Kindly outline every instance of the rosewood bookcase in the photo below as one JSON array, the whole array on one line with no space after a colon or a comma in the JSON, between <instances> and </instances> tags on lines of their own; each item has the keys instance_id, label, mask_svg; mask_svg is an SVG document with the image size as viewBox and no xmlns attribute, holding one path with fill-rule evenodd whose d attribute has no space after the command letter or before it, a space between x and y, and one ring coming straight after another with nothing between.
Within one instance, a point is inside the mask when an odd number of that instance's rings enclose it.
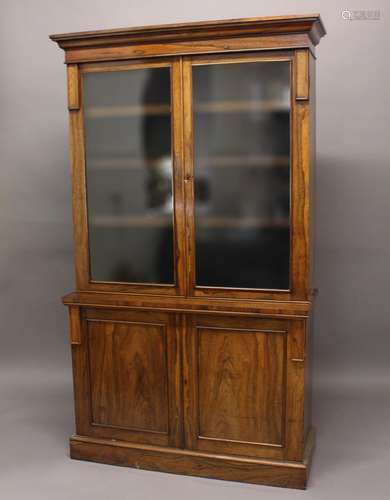
<instances>
[{"instance_id":1,"label":"rosewood bookcase","mask_svg":"<svg viewBox=\"0 0 390 500\"><path fill-rule=\"evenodd\" d=\"M76 290L63 298L69 309L74 381L76 432L70 439L71 458L214 478L298 488L305 488L314 444L310 414L309 325L313 304L312 271L312 187L315 165L315 47L325 32L319 14L168 25L54 35L50 37L64 50L67 69L71 144Z\"/></svg>"}]
</instances>

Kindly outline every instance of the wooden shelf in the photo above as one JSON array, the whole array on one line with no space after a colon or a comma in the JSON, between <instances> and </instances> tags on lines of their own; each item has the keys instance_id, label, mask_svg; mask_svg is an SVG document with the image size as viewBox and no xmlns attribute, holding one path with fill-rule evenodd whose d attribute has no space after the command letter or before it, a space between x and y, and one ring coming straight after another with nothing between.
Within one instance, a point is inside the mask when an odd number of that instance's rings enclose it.
<instances>
[{"instance_id":1,"label":"wooden shelf","mask_svg":"<svg viewBox=\"0 0 390 500\"><path fill-rule=\"evenodd\" d=\"M240 113L245 112L266 111L268 112L289 111L290 107L289 101L279 100L225 100L205 102L194 103L194 112L199 113Z\"/></svg>"},{"instance_id":2,"label":"wooden shelf","mask_svg":"<svg viewBox=\"0 0 390 500\"><path fill-rule=\"evenodd\" d=\"M247 227L254 228L289 228L289 220L284 218L282 219L267 219L256 217L246 217L242 218L238 217L222 216L201 216L196 219L196 227L201 228L243 228ZM143 215L139 216L119 215L102 215L94 216L91 220L91 225L94 227L117 228L122 227L167 227L172 225L173 218L171 214L165 215Z\"/></svg>"},{"instance_id":3,"label":"wooden shelf","mask_svg":"<svg viewBox=\"0 0 390 500\"><path fill-rule=\"evenodd\" d=\"M156 215L139 215L141 216L133 215L98 215L91 218L91 225L95 227L106 227L110 228L121 227L165 227L173 225L173 218L172 214L158 214Z\"/></svg>"},{"instance_id":4,"label":"wooden shelf","mask_svg":"<svg viewBox=\"0 0 390 500\"><path fill-rule=\"evenodd\" d=\"M290 109L290 102L282 100L222 100L220 101L201 102L194 105L194 112L199 114L220 113L236 113L261 111L272 112L288 112ZM152 104L144 105L98 106L89 108L85 110L85 116L89 118L117 118L137 116L160 115L166 115L170 114L171 108L169 104Z\"/></svg>"},{"instance_id":5,"label":"wooden shelf","mask_svg":"<svg viewBox=\"0 0 390 500\"><path fill-rule=\"evenodd\" d=\"M202 216L200 217L195 217L195 226L202 228L289 228L289 219L266 219L258 217L240 217L218 216Z\"/></svg>"},{"instance_id":6,"label":"wooden shelf","mask_svg":"<svg viewBox=\"0 0 390 500\"><path fill-rule=\"evenodd\" d=\"M124 158L112 158L92 159L87 161L87 166L88 170L119 170L140 169L145 169L146 160L142 158Z\"/></svg>"},{"instance_id":7,"label":"wooden shelf","mask_svg":"<svg viewBox=\"0 0 390 500\"><path fill-rule=\"evenodd\" d=\"M155 115L168 115L171 109L169 104L151 104L147 105L107 106L92 107L85 110L85 116L89 118L116 118L136 116Z\"/></svg>"},{"instance_id":8,"label":"wooden shelf","mask_svg":"<svg viewBox=\"0 0 390 500\"><path fill-rule=\"evenodd\" d=\"M211 156L208 158L201 158L197 161L195 157L195 164L202 166L222 168L229 167L239 168L254 167L264 168L281 167L288 167L290 164L290 159L288 155L235 155L227 156L224 155L220 156Z\"/></svg>"},{"instance_id":9,"label":"wooden shelf","mask_svg":"<svg viewBox=\"0 0 390 500\"><path fill-rule=\"evenodd\" d=\"M222 155L220 156L211 156L208 158L195 159L195 164L203 167L205 166L214 168L251 168L255 167L262 168L289 167L290 163L290 159L288 155L238 155L226 156ZM88 160L87 164L89 170L118 170L141 169L145 168L146 161L141 158L109 158L105 159Z\"/></svg>"}]
</instances>

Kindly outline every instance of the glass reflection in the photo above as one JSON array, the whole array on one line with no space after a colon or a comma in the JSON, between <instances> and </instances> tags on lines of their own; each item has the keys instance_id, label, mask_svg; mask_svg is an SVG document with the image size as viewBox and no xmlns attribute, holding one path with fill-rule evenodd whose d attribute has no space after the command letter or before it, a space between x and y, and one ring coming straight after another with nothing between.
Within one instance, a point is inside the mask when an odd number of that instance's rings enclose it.
<instances>
[{"instance_id":1,"label":"glass reflection","mask_svg":"<svg viewBox=\"0 0 390 500\"><path fill-rule=\"evenodd\" d=\"M174 283L173 244L173 207L171 139L170 68L149 68L139 70L90 73L84 75L84 101L89 237L91 279L98 281L130 282L139 283Z\"/></svg>"},{"instance_id":2,"label":"glass reflection","mask_svg":"<svg viewBox=\"0 0 390 500\"><path fill-rule=\"evenodd\" d=\"M262 62L255 63L225 64L194 66L193 73L195 204L196 285L206 286L275 289L289 289L290 227L289 219L290 203L290 89L289 76L290 68L288 62Z\"/></svg>"}]
</instances>

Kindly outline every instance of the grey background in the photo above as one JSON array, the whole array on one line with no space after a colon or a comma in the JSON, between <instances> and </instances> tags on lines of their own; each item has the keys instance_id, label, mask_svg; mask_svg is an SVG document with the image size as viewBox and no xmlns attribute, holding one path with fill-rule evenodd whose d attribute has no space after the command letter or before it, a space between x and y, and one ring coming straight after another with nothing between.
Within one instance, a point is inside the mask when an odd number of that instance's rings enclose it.
<instances>
[{"instance_id":1,"label":"grey background","mask_svg":"<svg viewBox=\"0 0 390 500\"><path fill-rule=\"evenodd\" d=\"M389 123L389 36L388 9L385 1L340 3L335 1L266 1L244 0L237 2L201 0L194 2L165 1L103 0L0 0L0 226L1 230L0 467L0 497L10 499L110 499L189 498L368 499L382 500L389 497L390 435L389 303L390 253L389 216L390 212ZM318 173L316 185L316 284L320 289L315 320L314 389L314 416L318 432L318 445L309 491L302 492L134 470L68 460L67 438L73 431L72 388L66 312L59 298L73 288L72 240L65 75L62 52L46 37L50 33L159 23L310 12L321 12L328 34L318 47ZM381 21L343 21L341 9L381 9Z\"/></svg>"}]
</instances>

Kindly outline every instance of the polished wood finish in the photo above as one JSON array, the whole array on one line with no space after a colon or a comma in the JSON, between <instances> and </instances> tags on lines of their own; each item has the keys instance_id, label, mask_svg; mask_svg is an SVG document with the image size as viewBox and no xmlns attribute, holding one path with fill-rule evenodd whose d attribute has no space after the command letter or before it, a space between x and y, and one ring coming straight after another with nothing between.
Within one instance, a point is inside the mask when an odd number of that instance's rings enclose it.
<instances>
[{"instance_id":1,"label":"polished wood finish","mask_svg":"<svg viewBox=\"0 0 390 500\"><path fill-rule=\"evenodd\" d=\"M92 420L94 424L99 425L166 433L168 428L167 379L166 353L165 344L166 340L165 325L157 323L122 322L95 319L88 320L89 360L91 383Z\"/></svg>"},{"instance_id":2,"label":"polished wood finish","mask_svg":"<svg viewBox=\"0 0 390 500\"><path fill-rule=\"evenodd\" d=\"M273 34L300 33L304 32L308 34L313 44L317 44L326 31L319 14L308 14L306 15L299 15L279 16L207 21L190 23L183 23L127 28L123 28L51 35L50 38L58 43L61 48L67 49L84 46L105 46L109 40L114 41L118 44L149 42L155 40L166 42L170 41L187 40L203 38L211 39L223 36L247 35L272 33Z\"/></svg>"},{"instance_id":3,"label":"polished wood finish","mask_svg":"<svg viewBox=\"0 0 390 500\"><path fill-rule=\"evenodd\" d=\"M191 23L135 28L52 35L51 39L59 44L65 51L66 63L79 63L93 61L117 60L144 57L209 53L233 51L270 50L293 48L305 48L313 50L325 32L320 16L316 14L311 15L255 18L221 21L211 21L199 23Z\"/></svg>"},{"instance_id":4,"label":"polished wood finish","mask_svg":"<svg viewBox=\"0 0 390 500\"><path fill-rule=\"evenodd\" d=\"M287 336L288 322L250 318L199 316L189 316L187 321L185 354L186 384L185 407L189 409L185 421L192 423L186 434L190 437L186 445L191 448L206 451L263 457L284 458L285 450L285 419L287 352Z\"/></svg>"},{"instance_id":5,"label":"polished wood finish","mask_svg":"<svg viewBox=\"0 0 390 500\"><path fill-rule=\"evenodd\" d=\"M96 462L181 474L257 484L299 489L306 488L314 445L314 431L307 436L304 458L301 463L285 461L280 461L211 453L199 452L191 450L166 448L149 445L141 445L120 441L114 441L75 435L70 440L71 457L75 459L88 460Z\"/></svg>"},{"instance_id":6,"label":"polished wood finish","mask_svg":"<svg viewBox=\"0 0 390 500\"><path fill-rule=\"evenodd\" d=\"M81 312L79 307L74 306L70 306L69 309L70 336L70 341L71 345L81 345Z\"/></svg>"},{"instance_id":7,"label":"polished wood finish","mask_svg":"<svg viewBox=\"0 0 390 500\"><path fill-rule=\"evenodd\" d=\"M182 142L182 114L181 91L181 60L172 58L167 58L163 60L143 62L138 61L134 66L128 65L114 66L116 71L126 71L134 69L165 67L171 68L171 86L172 146L173 168L175 260L177 264L176 268L175 285L156 284L152 285L102 282L92 280L90 276L88 235L88 220L86 182L85 139L83 109L72 110L71 114L72 152L73 202L76 282L78 290L112 291L142 293L152 293L164 295L185 295L185 262L184 241L180 236L184 231L184 216L182 207L184 206L183 191L183 174L181 166ZM83 73L91 71L89 67L82 67L78 73L78 78L82 79ZM110 70L105 64L104 71ZM78 87L82 89L81 80Z\"/></svg>"},{"instance_id":8,"label":"polished wood finish","mask_svg":"<svg viewBox=\"0 0 390 500\"><path fill-rule=\"evenodd\" d=\"M74 110L78 110L80 107L80 88L79 69L78 65L74 64L69 64L67 67L68 87L67 85L68 91L68 111Z\"/></svg>"},{"instance_id":9,"label":"polished wood finish","mask_svg":"<svg viewBox=\"0 0 390 500\"><path fill-rule=\"evenodd\" d=\"M183 89L185 114L184 121L185 146L184 151L184 166L186 186L186 200L187 224L186 229L188 258L187 275L189 295L199 297L254 299L269 299L273 298L307 300L307 288L300 287L300 276L304 275L307 262L299 256L301 245L297 239L293 238L291 242L292 246L290 254L291 282L291 289L277 291L261 289L246 289L215 287L210 286L206 287L196 285L195 270L195 223L194 219L195 209L195 181L193 144L194 144L193 109L192 67L198 65L221 64L238 64L248 62L269 62L288 61L293 69L296 65L293 52L284 52L268 54L213 55L190 57L183 57ZM304 209L306 205L305 198L304 178L300 174L300 167L297 156L292 151L291 158L291 175L295 182L292 186L292 212L291 216L293 228L295 223L301 226L305 218ZM291 88L291 122L293 123L296 115L295 94L296 83L292 77ZM295 202L295 196L301 195L300 203ZM288 225L290 221L284 221L280 225ZM259 224L266 225L263 220ZM294 76L296 71L291 71ZM218 106L221 101L217 101Z\"/></svg>"},{"instance_id":10,"label":"polished wood finish","mask_svg":"<svg viewBox=\"0 0 390 500\"><path fill-rule=\"evenodd\" d=\"M309 316L312 306L311 301L256 300L228 299L221 300L217 298L209 297L205 298L199 297L170 297L155 295L145 295L135 294L131 296L126 293L118 293L112 294L97 292L74 292L62 298L65 305L92 306L98 308L110 307L116 309L159 310L163 311L193 313L195 312L207 314L225 314L231 312L237 315L256 315L264 317L305 318Z\"/></svg>"},{"instance_id":11,"label":"polished wood finish","mask_svg":"<svg viewBox=\"0 0 390 500\"><path fill-rule=\"evenodd\" d=\"M326 31L318 14L312 15L246 19L74 33L50 36L64 50L67 67L71 150L76 290L62 299L69 309L74 382L76 433L71 439L71 458L184 474L296 488L306 487L314 443L314 433L311 426L309 357L314 293L312 282L313 252L312 238L313 186L315 159L315 47ZM195 277L193 104L192 71L195 65L286 61L290 67L290 155L270 159L260 155L247 158L216 156L207 160L221 175L238 161L244 167L290 169L290 220L277 223L290 226L290 286L287 290L226 288L197 286ZM96 108L91 111L98 120L110 117L131 117L140 114L171 115L173 164L175 283L170 285L105 282L93 281L90 277L83 96L83 78L87 72L108 72L169 66L171 73L171 108L157 104L146 108L137 106ZM196 111L202 113L241 113L250 109L283 111L281 101L271 99L254 104L243 100L198 103ZM143 227L149 223L144 217L97 216L92 222L101 225ZM88 168L105 169L141 168L138 158L124 158L106 163L101 159ZM235 227L235 217L218 216L203 220L207 227ZM251 218L243 221L249 226L267 228L268 220ZM166 217L153 218L153 224L166 225Z\"/></svg>"},{"instance_id":12,"label":"polished wood finish","mask_svg":"<svg viewBox=\"0 0 390 500\"><path fill-rule=\"evenodd\" d=\"M77 434L114 439L121 439L141 443L176 446L180 446L182 441L181 402L181 366L179 330L175 316L167 313L134 311L115 311L108 309L98 310L87 308L79 308L82 315L79 334L80 344L74 345L73 354L77 424Z\"/></svg>"},{"instance_id":13,"label":"polished wood finish","mask_svg":"<svg viewBox=\"0 0 390 500\"><path fill-rule=\"evenodd\" d=\"M309 58L310 56L308 52L304 50L297 50L295 54L296 62L295 69L296 91L296 100L309 100Z\"/></svg>"}]
</instances>

